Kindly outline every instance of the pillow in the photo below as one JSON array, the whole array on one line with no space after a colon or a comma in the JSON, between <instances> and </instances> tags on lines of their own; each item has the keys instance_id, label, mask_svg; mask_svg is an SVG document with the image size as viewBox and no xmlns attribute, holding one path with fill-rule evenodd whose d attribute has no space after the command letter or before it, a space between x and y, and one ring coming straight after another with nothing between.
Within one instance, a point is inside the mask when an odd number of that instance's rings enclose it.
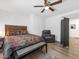
<instances>
[{"instance_id":1,"label":"pillow","mask_svg":"<svg viewBox=\"0 0 79 59\"><path fill-rule=\"evenodd\" d=\"M15 32L10 32L9 34L10 36L15 35Z\"/></svg>"},{"instance_id":2,"label":"pillow","mask_svg":"<svg viewBox=\"0 0 79 59\"><path fill-rule=\"evenodd\" d=\"M27 33L27 31L23 31L22 33L21 31L21 35L26 35Z\"/></svg>"},{"instance_id":3,"label":"pillow","mask_svg":"<svg viewBox=\"0 0 79 59\"><path fill-rule=\"evenodd\" d=\"M16 30L15 35L20 35L19 31L17 31Z\"/></svg>"},{"instance_id":4,"label":"pillow","mask_svg":"<svg viewBox=\"0 0 79 59\"><path fill-rule=\"evenodd\" d=\"M15 32L10 32L9 34L10 36L21 35L20 31L13 31Z\"/></svg>"}]
</instances>

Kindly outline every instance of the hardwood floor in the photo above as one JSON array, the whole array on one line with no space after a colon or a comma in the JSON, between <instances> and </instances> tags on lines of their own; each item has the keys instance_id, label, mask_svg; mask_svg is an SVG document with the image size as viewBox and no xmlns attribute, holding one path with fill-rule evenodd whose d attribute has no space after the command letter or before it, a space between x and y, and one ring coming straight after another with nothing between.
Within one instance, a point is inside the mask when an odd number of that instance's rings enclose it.
<instances>
[{"instance_id":1,"label":"hardwood floor","mask_svg":"<svg viewBox=\"0 0 79 59\"><path fill-rule=\"evenodd\" d=\"M68 48L62 48L62 46L60 44L56 43L49 43L48 46L48 53L47 54L53 58L53 56L56 56L56 58L61 59L79 59L79 39L75 39L71 38L70 41L70 47ZM41 50L39 50L29 55L22 59L44 59L42 58L46 55L43 51L42 53ZM44 51L46 50L44 49L42 50Z\"/></svg>"},{"instance_id":2,"label":"hardwood floor","mask_svg":"<svg viewBox=\"0 0 79 59\"><path fill-rule=\"evenodd\" d=\"M31 54L28 55L23 58L24 59L43 59L43 57L45 57L47 55L51 56L52 59L55 55L57 59L79 59L79 39L70 38L70 47L68 48L62 48L62 46L58 43L49 43L48 46L48 53L46 55L45 51L45 47L43 50L44 51L38 50L36 51ZM0 59L3 59L3 55L4 54L0 53Z\"/></svg>"},{"instance_id":3,"label":"hardwood floor","mask_svg":"<svg viewBox=\"0 0 79 59\"><path fill-rule=\"evenodd\" d=\"M0 49L0 59L3 59L3 56L2 49Z\"/></svg>"},{"instance_id":4,"label":"hardwood floor","mask_svg":"<svg viewBox=\"0 0 79 59\"><path fill-rule=\"evenodd\" d=\"M70 41L70 47L68 48L62 48L62 46L56 43L52 45L54 46L48 45L51 47L48 53L50 54L51 53L51 57L52 55L52 54L53 53L61 59L79 59L79 39L77 39L71 38ZM52 52L52 53L50 52L53 51Z\"/></svg>"}]
</instances>

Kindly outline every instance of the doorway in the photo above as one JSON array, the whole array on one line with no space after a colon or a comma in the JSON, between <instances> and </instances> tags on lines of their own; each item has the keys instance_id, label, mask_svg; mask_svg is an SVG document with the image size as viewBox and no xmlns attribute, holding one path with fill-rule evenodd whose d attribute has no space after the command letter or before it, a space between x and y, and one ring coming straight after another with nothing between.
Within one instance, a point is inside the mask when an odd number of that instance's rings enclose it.
<instances>
[{"instance_id":1,"label":"doorway","mask_svg":"<svg viewBox=\"0 0 79 59\"><path fill-rule=\"evenodd\" d=\"M74 47L77 47L79 44L79 19L70 19L69 24L69 38L70 36L69 41L70 39L70 43L71 47L70 45L71 48L73 44Z\"/></svg>"}]
</instances>

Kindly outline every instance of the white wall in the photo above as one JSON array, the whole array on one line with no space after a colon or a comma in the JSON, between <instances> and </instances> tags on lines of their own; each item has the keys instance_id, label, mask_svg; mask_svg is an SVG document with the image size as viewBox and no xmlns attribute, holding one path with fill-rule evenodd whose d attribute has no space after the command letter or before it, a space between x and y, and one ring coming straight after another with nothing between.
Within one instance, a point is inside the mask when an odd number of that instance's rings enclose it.
<instances>
[{"instance_id":1,"label":"white wall","mask_svg":"<svg viewBox=\"0 0 79 59\"><path fill-rule=\"evenodd\" d=\"M61 27L61 23L62 17L58 16L53 16L55 17L50 17L46 19L46 21L45 26L46 24L45 29L50 29L53 35L54 34L55 34L57 42L58 41L60 41L60 35Z\"/></svg>"},{"instance_id":2,"label":"white wall","mask_svg":"<svg viewBox=\"0 0 79 59\"><path fill-rule=\"evenodd\" d=\"M74 37L79 38L79 19L71 19L70 21L70 25L73 24L77 25L76 26L76 29L70 29L70 37Z\"/></svg>"},{"instance_id":3,"label":"white wall","mask_svg":"<svg viewBox=\"0 0 79 59\"><path fill-rule=\"evenodd\" d=\"M1 26L0 26L0 30L3 30L4 28L3 27L5 24L10 24L10 25L26 25L28 29L29 32L33 34L36 34L36 35L41 35L41 32L44 29L44 20L41 17L38 17L38 16L31 14L30 15L19 15L19 14L12 14L13 13L3 12L3 11L0 11L0 24ZM3 25L3 26L2 25ZM3 28L3 29L2 29Z\"/></svg>"},{"instance_id":4,"label":"white wall","mask_svg":"<svg viewBox=\"0 0 79 59\"><path fill-rule=\"evenodd\" d=\"M46 18L46 22L45 23L46 26L45 26L45 29L50 29L52 33L52 34L55 34L56 38L57 41L60 41L60 35L61 35L61 21L63 19L63 17L67 17L70 18L71 17L72 18L71 16L73 16L73 14L77 14L79 12L79 10L72 11L67 13L61 13L61 14L55 16L51 16L49 18ZM74 18L74 17L73 17ZM79 22L79 21L78 22Z\"/></svg>"},{"instance_id":5,"label":"white wall","mask_svg":"<svg viewBox=\"0 0 79 59\"><path fill-rule=\"evenodd\" d=\"M29 23L30 21L30 23L28 27L29 32L33 34L41 35L42 33L43 28L44 30L45 24L45 20L42 18L38 16L31 14L30 18L29 16L30 19Z\"/></svg>"}]
</instances>

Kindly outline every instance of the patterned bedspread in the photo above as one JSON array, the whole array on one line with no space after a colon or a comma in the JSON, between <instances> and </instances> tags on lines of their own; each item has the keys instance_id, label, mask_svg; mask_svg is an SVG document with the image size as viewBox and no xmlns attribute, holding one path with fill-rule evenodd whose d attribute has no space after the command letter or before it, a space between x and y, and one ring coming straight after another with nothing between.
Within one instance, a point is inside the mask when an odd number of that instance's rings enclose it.
<instances>
[{"instance_id":1,"label":"patterned bedspread","mask_svg":"<svg viewBox=\"0 0 79 59\"><path fill-rule=\"evenodd\" d=\"M12 53L12 51L18 49L22 47L26 47L37 43L42 41L42 38L39 36L31 34L26 34L28 35L24 35L10 36L6 36L5 39L4 45L5 43L4 48L4 59L6 59L10 58L10 56Z\"/></svg>"}]
</instances>

